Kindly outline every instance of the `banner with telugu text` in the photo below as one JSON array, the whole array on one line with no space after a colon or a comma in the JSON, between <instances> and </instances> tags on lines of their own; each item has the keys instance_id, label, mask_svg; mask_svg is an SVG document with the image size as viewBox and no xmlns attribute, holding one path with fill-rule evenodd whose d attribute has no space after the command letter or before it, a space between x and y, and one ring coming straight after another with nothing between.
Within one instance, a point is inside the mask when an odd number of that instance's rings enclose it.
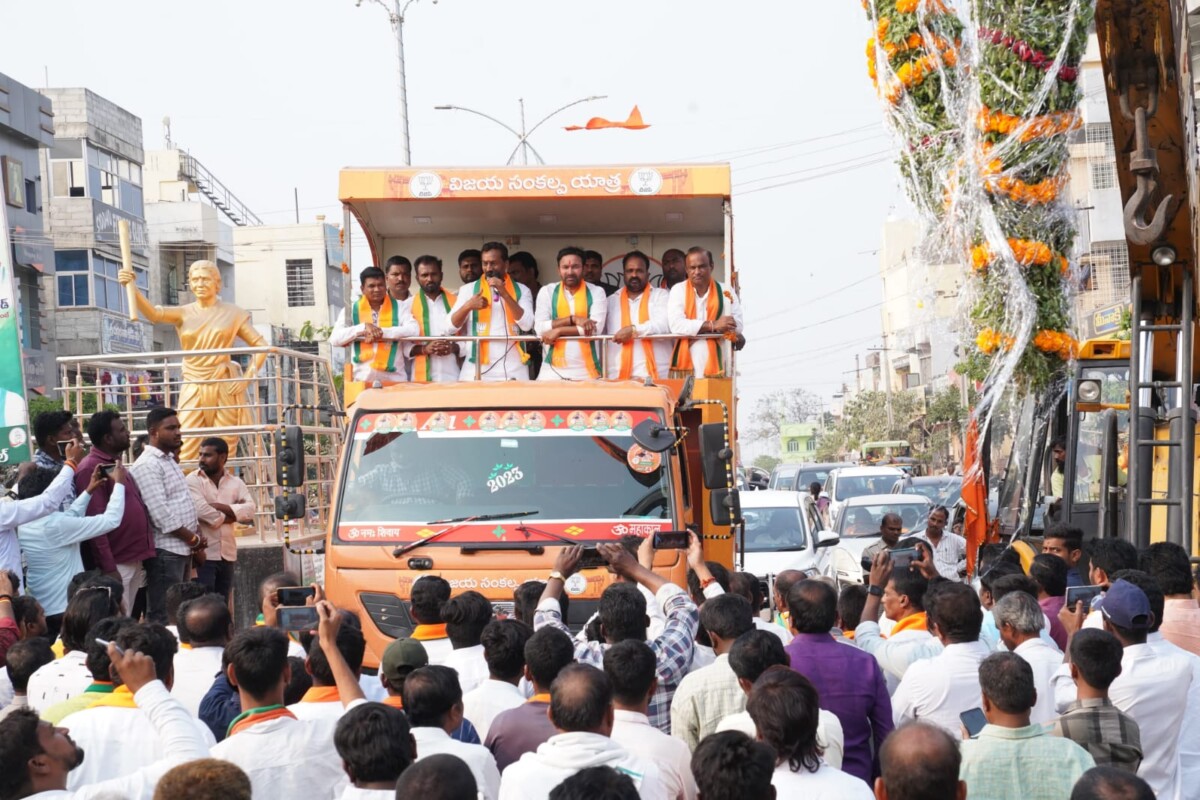
<instances>
[{"instance_id":1,"label":"banner with telugu text","mask_svg":"<svg viewBox=\"0 0 1200 800\"><path fill-rule=\"evenodd\" d=\"M14 263L5 203L0 202L0 465L29 461L31 456L28 427L29 423L23 371L23 362L20 338L18 306L16 298Z\"/></svg>"}]
</instances>

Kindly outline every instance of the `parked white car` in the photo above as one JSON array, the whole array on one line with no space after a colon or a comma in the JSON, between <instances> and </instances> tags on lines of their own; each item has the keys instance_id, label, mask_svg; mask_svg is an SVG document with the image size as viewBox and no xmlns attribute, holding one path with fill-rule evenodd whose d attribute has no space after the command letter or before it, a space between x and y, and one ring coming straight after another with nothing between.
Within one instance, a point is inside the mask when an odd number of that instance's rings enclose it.
<instances>
[{"instance_id":1,"label":"parked white car","mask_svg":"<svg viewBox=\"0 0 1200 800\"><path fill-rule=\"evenodd\" d=\"M860 564L863 550L880 540L880 525L885 514L894 513L900 516L902 523L902 538L924 532L929 514L933 507L932 502L922 494L886 494L855 497L846 501L838 515L834 518L832 528L839 538L838 548L854 556L855 562Z\"/></svg>"},{"instance_id":2,"label":"parked white car","mask_svg":"<svg viewBox=\"0 0 1200 800\"><path fill-rule=\"evenodd\" d=\"M849 499L862 496L888 494L897 482L904 477L904 473L897 468L872 466L873 467L852 467L835 469L829 475L825 483L825 490L828 494L831 502L829 511L831 520L837 520L841 509Z\"/></svg>"},{"instance_id":3,"label":"parked white car","mask_svg":"<svg viewBox=\"0 0 1200 800\"><path fill-rule=\"evenodd\" d=\"M745 552L740 554L741 570L753 574L766 584L765 596L769 597L774 584L774 576L783 570L794 569L813 575L827 574L829 548L837 543L837 537L822 527L820 519L810 495L801 492L777 490L764 490L741 494L741 514L745 520ZM739 536L734 546L740 550L742 543Z\"/></svg>"}]
</instances>

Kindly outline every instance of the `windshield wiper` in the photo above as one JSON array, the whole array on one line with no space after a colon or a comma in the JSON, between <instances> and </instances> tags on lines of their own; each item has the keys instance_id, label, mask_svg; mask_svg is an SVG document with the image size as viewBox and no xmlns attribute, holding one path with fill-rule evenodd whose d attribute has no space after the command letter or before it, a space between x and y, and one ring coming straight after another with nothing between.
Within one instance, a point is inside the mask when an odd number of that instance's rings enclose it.
<instances>
[{"instance_id":1,"label":"windshield wiper","mask_svg":"<svg viewBox=\"0 0 1200 800\"><path fill-rule=\"evenodd\" d=\"M474 515L427 522L426 525L441 525L455 523L478 521L488 521L504 519L527 517L540 513L540 509L516 512L484 514L482 515Z\"/></svg>"},{"instance_id":2,"label":"windshield wiper","mask_svg":"<svg viewBox=\"0 0 1200 800\"><path fill-rule=\"evenodd\" d=\"M496 513L466 516L457 518L428 522L427 525L448 524L448 526L426 538L407 543L394 549L393 556L398 558L420 546L430 543L461 528L465 523L481 521L487 521L525 517L540 513L540 509L506 513Z\"/></svg>"}]
</instances>

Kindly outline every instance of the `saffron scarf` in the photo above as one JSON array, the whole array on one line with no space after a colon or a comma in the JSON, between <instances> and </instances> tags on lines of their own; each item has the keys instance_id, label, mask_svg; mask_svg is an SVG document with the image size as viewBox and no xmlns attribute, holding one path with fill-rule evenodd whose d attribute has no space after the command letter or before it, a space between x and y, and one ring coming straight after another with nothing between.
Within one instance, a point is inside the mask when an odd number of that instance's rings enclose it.
<instances>
[{"instance_id":1,"label":"saffron scarf","mask_svg":"<svg viewBox=\"0 0 1200 800\"><path fill-rule=\"evenodd\" d=\"M403 705L402 698L397 695L389 695L382 700L383 704L390 707L403 710Z\"/></svg>"},{"instance_id":2,"label":"saffron scarf","mask_svg":"<svg viewBox=\"0 0 1200 800\"><path fill-rule=\"evenodd\" d=\"M418 624L413 631L411 638L418 641L425 641L443 639L447 638L446 623L439 624Z\"/></svg>"},{"instance_id":3,"label":"saffron scarf","mask_svg":"<svg viewBox=\"0 0 1200 800\"><path fill-rule=\"evenodd\" d=\"M251 709L241 713L232 720L227 731L227 738L258 723L281 718L289 718L296 719L296 716L283 705L273 705Z\"/></svg>"},{"instance_id":4,"label":"saffron scarf","mask_svg":"<svg viewBox=\"0 0 1200 800\"><path fill-rule=\"evenodd\" d=\"M127 686L122 685L114 688L107 696L103 696L93 703L92 707L108 707L127 708L132 709L137 708L133 694Z\"/></svg>"},{"instance_id":5,"label":"saffron scarf","mask_svg":"<svg viewBox=\"0 0 1200 800\"><path fill-rule=\"evenodd\" d=\"M313 686L303 695L300 701L302 703L315 703L340 702L340 696L336 686L328 687L321 687Z\"/></svg>"},{"instance_id":6,"label":"saffron scarf","mask_svg":"<svg viewBox=\"0 0 1200 800\"><path fill-rule=\"evenodd\" d=\"M582 317L589 317L592 303L591 291L583 283L573 296L573 309L561 282L556 285L552 294L552 300L554 307L554 317L558 319L571 316ZM590 377L594 379L599 377L599 361L594 342L580 340L578 344L583 355L584 362ZM566 343L560 340L551 345L551 365L560 369L566 367Z\"/></svg>"},{"instance_id":7,"label":"saffron scarf","mask_svg":"<svg viewBox=\"0 0 1200 800\"><path fill-rule=\"evenodd\" d=\"M911 614L901 619L897 623L892 629L889 636L894 636L898 633L908 630L927 630L927 613L923 611L917 613Z\"/></svg>"},{"instance_id":8,"label":"saffron scarf","mask_svg":"<svg viewBox=\"0 0 1200 800\"><path fill-rule=\"evenodd\" d=\"M629 380L632 376L635 343L630 341L621 344L621 348L618 379ZM621 313L620 328L624 329L632 325L631 303L628 290L623 288L620 293L620 303ZM657 379L657 368L652 343L648 340L643 340L641 344L643 349L647 372L653 378ZM650 290L648 286L642 293L642 299L638 322L645 323L649 321L651 300Z\"/></svg>"},{"instance_id":9,"label":"saffron scarf","mask_svg":"<svg viewBox=\"0 0 1200 800\"><path fill-rule=\"evenodd\" d=\"M423 291L418 291L414 296L412 307L413 315L419 325L419 335L424 336L432 335L429 300ZM423 354L413 358L412 381L419 383L432 383L432 364L430 356ZM442 290L441 301L448 315L457 299L455 294ZM423 346L427 347L429 343L424 341Z\"/></svg>"},{"instance_id":10,"label":"saffron scarf","mask_svg":"<svg viewBox=\"0 0 1200 800\"><path fill-rule=\"evenodd\" d=\"M398 344L395 340L365 343L356 340L353 344L353 360L355 364L369 363L376 371L395 372L398 353ZM399 302L389 296L380 309L377 323L380 328L395 327L399 316ZM370 321L373 313L368 299L364 295L352 307L352 325L362 324L364 320Z\"/></svg>"},{"instance_id":11,"label":"saffron scarf","mask_svg":"<svg viewBox=\"0 0 1200 800\"><path fill-rule=\"evenodd\" d=\"M489 303L483 308L472 312L471 336L479 336L479 330L492 331L490 326L492 311L495 302L491 296L491 287L482 276L476 283L475 295L485 295ZM489 363L489 340L476 340L472 347L471 363L480 363L485 365ZM514 283L507 274L504 279L505 290L519 301L522 295L520 286ZM528 363L529 357L523 346L519 342L517 348L522 364ZM508 335L519 335L514 322L510 321Z\"/></svg>"},{"instance_id":12,"label":"saffron scarf","mask_svg":"<svg viewBox=\"0 0 1200 800\"><path fill-rule=\"evenodd\" d=\"M713 279L710 284L707 294L705 312L702 318L697 316L698 294L690 281L686 281L684 312L686 318L692 320L701 319L705 321L714 322L724 314L724 294L719 283ZM692 372L694 368L690 347L691 340L684 338L676 340L672 362L672 370ZM716 339L707 339L708 357L704 377L717 377L723 373L722 355Z\"/></svg>"}]
</instances>

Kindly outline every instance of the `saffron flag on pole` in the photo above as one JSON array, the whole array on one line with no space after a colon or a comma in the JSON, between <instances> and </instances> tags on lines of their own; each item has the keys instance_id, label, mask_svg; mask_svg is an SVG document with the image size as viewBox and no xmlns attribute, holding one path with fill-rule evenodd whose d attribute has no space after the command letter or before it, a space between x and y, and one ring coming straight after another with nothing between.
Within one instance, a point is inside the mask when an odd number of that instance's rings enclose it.
<instances>
[{"instance_id":1,"label":"saffron flag on pole","mask_svg":"<svg viewBox=\"0 0 1200 800\"><path fill-rule=\"evenodd\" d=\"M599 117L591 118L584 126L569 126L564 129L568 131L612 129L642 130L651 127L644 122L638 106L634 106L627 120L618 122Z\"/></svg>"}]
</instances>

